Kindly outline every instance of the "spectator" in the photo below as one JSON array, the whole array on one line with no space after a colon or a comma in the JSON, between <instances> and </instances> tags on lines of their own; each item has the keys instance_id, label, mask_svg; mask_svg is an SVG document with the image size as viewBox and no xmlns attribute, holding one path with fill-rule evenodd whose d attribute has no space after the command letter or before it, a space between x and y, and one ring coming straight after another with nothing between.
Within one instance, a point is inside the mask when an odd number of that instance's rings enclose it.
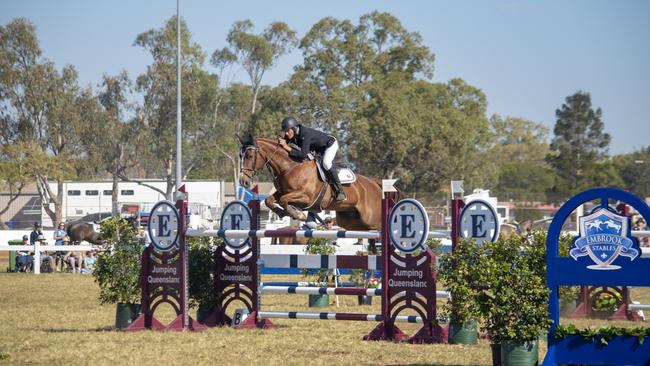
<instances>
[{"instance_id":1,"label":"spectator","mask_svg":"<svg viewBox=\"0 0 650 366\"><path fill-rule=\"evenodd\" d=\"M49 273L53 272L53 266L52 268L53 262L52 264L53 260L52 257L46 252L45 251L41 251L41 258L40 271L43 273ZM45 238L41 233L36 239L40 244L41 245L47 245L47 242Z\"/></svg>"},{"instance_id":2,"label":"spectator","mask_svg":"<svg viewBox=\"0 0 650 366\"><path fill-rule=\"evenodd\" d=\"M62 221L55 230L53 236L55 242L55 246L59 246L64 245L63 239L66 237L66 233L64 224ZM64 251L57 251L55 255L55 269L59 272L59 263L62 270L64 264L62 259L66 252Z\"/></svg>"},{"instance_id":3,"label":"spectator","mask_svg":"<svg viewBox=\"0 0 650 366\"><path fill-rule=\"evenodd\" d=\"M82 257L81 252L75 251L66 251L63 257L63 262L69 265L73 273L81 273L82 261ZM63 240L63 245L70 245L70 237L65 236Z\"/></svg>"},{"instance_id":4,"label":"spectator","mask_svg":"<svg viewBox=\"0 0 650 366\"><path fill-rule=\"evenodd\" d=\"M82 269L82 273L88 274L92 274L94 271L94 265L96 261L96 258L93 251L87 251L83 259Z\"/></svg>"},{"instance_id":5,"label":"spectator","mask_svg":"<svg viewBox=\"0 0 650 366\"><path fill-rule=\"evenodd\" d=\"M331 217L327 216L326 216L323 221L323 224L324 230L337 230L337 228L334 228L334 221ZM336 239L333 239L331 243L335 246L338 246Z\"/></svg>"},{"instance_id":6,"label":"spectator","mask_svg":"<svg viewBox=\"0 0 650 366\"><path fill-rule=\"evenodd\" d=\"M36 222L35 222L34 226L34 230L30 233L30 244L33 245L34 245L37 240L39 240L38 237L43 235L43 232L42 234L40 223Z\"/></svg>"},{"instance_id":7,"label":"spectator","mask_svg":"<svg viewBox=\"0 0 650 366\"><path fill-rule=\"evenodd\" d=\"M15 266L17 272L27 272L31 268L33 261L33 257L30 253L22 251L18 251L16 258L16 268ZM22 245L29 245L29 237L25 234L22 239Z\"/></svg>"},{"instance_id":8,"label":"spectator","mask_svg":"<svg viewBox=\"0 0 650 366\"><path fill-rule=\"evenodd\" d=\"M328 216L327 215L323 221L325 231L326 230L333 230L333 219L330 217Z\"/></svg>"},{"instance_id":9,"label":"spectator","mask_svg":"<svg viewBox=\"0 0 650 366\"><path fill-rule=\"evenodd\" d=\"M634 231L644 231L648 230L645 220L642 218L638 218L633 228ZM650 247L650 238L644 236L639 238L639 246L642 247Z\"/></svg>"}]
</instances>

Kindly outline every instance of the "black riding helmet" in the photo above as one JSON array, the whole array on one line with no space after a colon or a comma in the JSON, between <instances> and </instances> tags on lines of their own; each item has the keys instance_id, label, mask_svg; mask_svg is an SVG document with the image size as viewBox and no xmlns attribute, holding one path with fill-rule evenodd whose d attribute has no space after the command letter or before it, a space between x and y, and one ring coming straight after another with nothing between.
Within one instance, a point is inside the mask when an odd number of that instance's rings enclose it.
<instances>
[{"instance_id":1,"label":"black riding helmet","mask_svg":"<svg viewBox=\"0 0 650 366\"><path fill-rule=\"evenodd\" d=\"M287 117L283 119L281 123L281 132L284 132L291 128L299 126L298 125L298 123L296 119L292 117Z\"/></svg>"}]
</instances>

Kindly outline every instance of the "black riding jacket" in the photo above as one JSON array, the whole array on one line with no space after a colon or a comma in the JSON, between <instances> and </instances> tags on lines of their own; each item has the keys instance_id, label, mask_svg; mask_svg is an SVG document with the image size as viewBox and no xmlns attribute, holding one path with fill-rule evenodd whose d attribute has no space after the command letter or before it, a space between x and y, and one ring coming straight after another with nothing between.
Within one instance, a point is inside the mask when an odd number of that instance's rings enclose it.
<instances>
[{"instance_id":1,"label":"black riding jacket","mask_svg":"<svg viewBox=\"0 0 650 366\"><path fill-rule=\"evenodd\" d=\"M292 147L289 155L294 158L301 159L305 159L311 151L315 151L321 154L334 143L335 138L320 131L311 128L298 125L298 133L295 134L293 139L285 139L288 143L292 143L300 147L300 150Z\"/></svg>"}]
</instances>

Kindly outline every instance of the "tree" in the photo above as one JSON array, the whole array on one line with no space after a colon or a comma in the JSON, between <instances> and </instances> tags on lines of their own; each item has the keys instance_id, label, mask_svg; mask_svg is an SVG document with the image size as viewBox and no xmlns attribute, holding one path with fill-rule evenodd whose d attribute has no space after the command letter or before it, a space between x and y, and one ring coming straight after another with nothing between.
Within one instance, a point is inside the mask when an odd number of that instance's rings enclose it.
<instances>
[{"instance_id":1,"label":"tree","mask_svg":"<svg viewBox=\"0 0 650 366\"><path fill-rule=\"evenodd\" d=\"M135 107L133 102L129 101L129 96L132 91L132 83L125 71L124 71L114 76L104 75L101 82L99 92L93 103L89 103L84 110L86 114L95 116L96 123L94 128L84 131L83 136L83 142L93 164L100 169L96 174L106 173L110 174L112 181L112 213L114 217L119 214L118 207L119 182L121 177L126 176L129 169L136 167L139 163L139 157L146 144L139 119L128 117Z\"/></svg>"},{"instance_id":2,"label":"tree","mask_svg":"<svg viewBox=\"0 0 650 366\"><path fill-rule=\"evenodd\" d=\"M422 42L421 36L404 28L397 18L387 13L374 12L362 16L357 25L348 20L339 20L329 17L319 20L301 40L300 47L305 59L286 82L261 94L261 110L253 117L254 130L258 133L277 134L277 125L283 116L294 115L305 125L319 128L336 136L341 142L341 153L349 158L361 174L386 178L399 178L401 188L411 191L435 191L452 179L465 179L469 185L480 185L488 181L492 171L479 156L485 152L491 137L485 116L486 100L483 92L458 78L444 84L426 81L432 77L434 56Z\"/></svg>"},{"instance_id":3,"label":"tree","mask_svg":"<svg viewBox=\"0 0 650 366\"><path fill-rule=\"evenodd\" d=\"M79 131L87 127L86 121L82 121L81 114L82 106L89 95L88 91L80 89L77 83L77 74L73 66L65 66L60 74L51 62L42 58L34 26L27 20L19 18L0 28L0 94L1 118L4 127L11 131L4 134L19 150L14 153L24 159L26 163L24 173L36 181L37 188L42 200L44 209L54 222L60 222L62 217L63 180L74 177L84 158L83 152L80 148ZM57 182L57 192L53 190L49 184L52 180Z\"/></svg>"},{"instance_id":4,"label":"tree","mask_svg":"<svg viewBox=\"0 0 650 366\"><path fill-rule=\"evenodd\" d=\"M432 84L425 81L400 83L387 78L385 82L374 82L372 97L362 105L357 117L350 123L349 148L350 156L360 169L383 178L399 178L401 188L411 191L436 191L453 179L464 179L469 187L483 184L485 172L491 172L486 167L487 162L478 155L484 150L489 137L485 109L486 104L484 95L478 90L457 79L447 84Z\"/></svg>"},{"instance_id":5,"label":"tree","mask_svg":"<svg viewBox=\"0 0 650 366\"><path fill-rule=\"evenodd\" d=\"M542 125L525 119L509 117L503 118L495 114L490 120L491 129L495 137L494 145L490 149L490 157L499 164L498 182L494 188L496 195L503 199L511 199L519 201L545 201L545 192L552 187L554 180L553 172L545 161L549 151L549 146L547 142L548 129Z\"/></svg>"},{"instance_id":6,"label":"tree","mask_svg":"<svg viewBox=\"0 0 650 366\"><path fill-rule=\"evenodd\" d=\"M31 181L31 177L26 172L27 162L23 153L24 148L15 143L10 144L11 140L6 140L2 137L2 147L0 150L0 180L3 184L3 191L9 192L9 198L6 203L5 207L0 207L0 216L7 212L13 203L21 194L25 186ZM0 227L5 230L7 229L7 224L0 219Z\"/></svg>"},{"instance_id":7,"label":"tree","mask_svg":"<svg viewBox=\"0 0 650 366\"><path fill-rule=\"evenodd\" d=\"M302 39L299 46L304 58L303 64L297 67L289 82L290 89L295 90L300 97L298 114L303 122L330 132L343 139L347 138L346 133L349 129L349 125L360 105L371 97L366 86L373 80L379 81L391 74L409 82L421 77L428 79L432 77L434 56L422 42L421 36L416 32L408 32L395 16L375 11L360 17L358 25L348 20L339 20L329 17L319 20Z\"/></svg>"},{"instance_id":8,"label":"tree","mask_svg":"<svg viewBox=\"0 0 650 366\"><path fill-rule=\"evenodd\" d=\"M137 78L136 90L144 94L144 104L136 111L143 125L150 148L140 157L151 163L148 169L150 175L163 175L168 183L164 192L149 186L170 199L174 184L173 165L175 160L176 88L176 20L173 16L162 28L149 30L138 35L134 43L150 53L154 62L149 65L146 72ZM207 161L203 142L208 141L219 135L219 131L204 127L212 122L218 85L217 78L201 68L205 60L205 55L200 46L191 39L186 23L181 19L181 38L182 60L181 64L183 125L183 177L188 176L195 169ZM123 175L123 180L134 180Z\"/></svg>"},{"instance_id":9,"label":"tree","mask_svg":"<svg viewBox=\"0 0 650 366\"><path fill-rule=\"evenodd\" d=\"M559 179L553 191L557 198L566 197L588 188L591 184L601 161L607 158L608 147L610 142L610 135L604 132L604 124L601 119L602 113L600 108L593 110L591 103L590 93L579 91L573 95L566 98L566 102L556 112L557 120L554 129L554 136L550 146L551 152L548 157L548 161Z\"/></svg>"},{"instance_id":10,"label":"tree","mask_svg":"<svg viewBox=\"0 0 650 366\"><path fill-rule=\"evenodd\" d=\"M285 22L273 22L260 34L252 34L253 23L249 20L235 22L228 34L227 38L230 48L214 51L212 59L216 67L221 64L236 61L240 63L250 78L252 94L250 114L255 114L257 101L262 85L262 80L265 73L274 66L279 58L289 52L296 43L295 31L290 29Z\"/></svg>"},{"instance_id":11,"label":"tree","mask_svg":"<svg viewBox=\"0 0 650 366\"><path fill-rule=\"evenodd\" d=\"M619 169L624 188L641 197L650 197L650 146L649 146L626 156L624 161Z\"/></svg>"}]
</instances>

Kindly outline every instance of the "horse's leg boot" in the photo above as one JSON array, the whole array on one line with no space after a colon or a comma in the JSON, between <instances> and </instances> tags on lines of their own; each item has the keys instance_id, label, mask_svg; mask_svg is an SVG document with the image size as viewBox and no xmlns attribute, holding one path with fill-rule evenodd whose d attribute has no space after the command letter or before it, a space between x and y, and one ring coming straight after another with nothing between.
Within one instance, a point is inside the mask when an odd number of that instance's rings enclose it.
<instances>
[{"instance_id":1,"label":"horse's leg boot","mask_svg":"<svg viewBox=\"0 0 650 366\"><path fill-rule=\"evenodd\" d=\"M291 217L297 220L303 221L307 221L307 217L302 211L295 207L291 205L287 205L286 211L288 212Z\"/></svg>"}]
</instances>

